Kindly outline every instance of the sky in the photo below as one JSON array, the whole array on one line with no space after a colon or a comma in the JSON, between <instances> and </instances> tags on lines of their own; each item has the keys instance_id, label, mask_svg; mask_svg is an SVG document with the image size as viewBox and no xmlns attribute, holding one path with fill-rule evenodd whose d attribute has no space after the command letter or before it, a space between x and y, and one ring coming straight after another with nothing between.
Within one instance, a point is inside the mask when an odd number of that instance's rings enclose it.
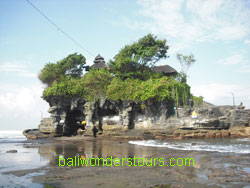
<instances>
[{"instance_id":1,"label":"sky","mask_svg":"<svg viewBox=\"0 0 250 188\"><path fill-rule=\"evenodd\" d=\"M41 98L42 92L45 87L36 77L46 63L50 62L54 63L75 52L80 53L87 59L87 64L91 65L96 55L100 54L105 58L106 62L114 57L122 47L136 41L150 32L161 39L166 39L169 47L168 54L169 58L159 61L156 65L168 64L180 72L180 67L175 54L179 52L185 55L193 54L197 61L188 69L188 83L191 87L191 92L197 96L203 96L205 101L218 105L233 105L233 95L237 106L241 102L250 109L250 0L128 0L124 1L112 0L29 0L60 28L85 48L85 50L68 38L40 14L25 0L0 0L0 130L21 130L29 128L37 128L42 118L49 116L48 111L49 105Z\"/></svg>"}]
</instances>

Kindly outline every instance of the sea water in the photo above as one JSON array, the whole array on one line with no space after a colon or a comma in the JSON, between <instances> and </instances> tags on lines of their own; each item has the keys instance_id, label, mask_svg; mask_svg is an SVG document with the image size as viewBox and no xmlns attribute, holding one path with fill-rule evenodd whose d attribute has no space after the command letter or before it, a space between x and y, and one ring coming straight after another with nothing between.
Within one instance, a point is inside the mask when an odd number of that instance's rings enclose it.
<instances>
[{"instance_id":1,"label":"sea water","mask_svg":"<svg viewBox=\"0 0 250 188\"><path fill-rule=\"evenodd\" d=\"M137 148L141 148L150 149L148 148L156 149L158 148L161 152L165 151L170 154L169 157L175 157L171 153L183 153L183 156L189 154L188 157L193 157L197 163L204 168L197 169L197 176L200 178L199 181L206 184L219 186L220 187L237 187L250 188L247 182L241 180L241 176L244 177L250 177L250 138L242 138L238 139L228 138L226 139L197 139L175 140L149 140L133 141L129 141L129 144ZM216 171L218 176L212 180L208 176L212 174ZM234 179L230 178L230 174L233 174ZM211 169L216 170L212 172ZM229 174L228 176L222 174ZM222 182L229 182L227 183L220 183Z\"/></svg>"},{"instance_id":2,"label":"sea water","mask_svg":"<svg viewBox=\"0 0 250 188\"><path fill-rule=\"evenodd\" d=\"M33 142L27 142L25 137L22 133L22 131L0 131L0 186L7 187L37 187L35 188L43 187L43 185L37 184L32 182L32 176L37 175L36 173L32 173L21 176L18 177L10 174L4 174L8 172L20 170L33 169L41 167L47 164L48 161L40 157L39 153L37 148L32 147ZM17 153L6 153L10 150L17 150Z\"/></svg>"},{"instance_id":3,"label":"sea water","mask_svg":"<svg viewBox=\"0 0 250 188\"><path fill-rule=\"evenodd\" d=\"M13 143L20 142L26 140L25 136L22 133L22 131L0 131L0 143L11 143L15 142Z\"/></svg>"},{"instance_id":4,"label":"sea water","mask_svg":"<svg viewBox=\"0 0 250 188\"><path fill-rule=\"evenodd\" d=\"M250 154L250 138L244 138L242 139L211 139L197 140L191 139L193 140L173 141L165 141L153 140L133 141L129 141L130 144L138 145L140 146L155 147L159 147L177 150L199 151L215 152L226 153L228 153Z\"/></svg>"},{"instance_id":5,"label":"sea water","mask_svg":"<svg viewBox=\"0 0 250 188\"><path fill-rule=\"evenodd\" d=\"M149 153L149 156L151 156L150 152L157 153L166 150L166 154L171 153L171 150L176 150L175 154L182 153L182 151L190 151L193 157L203 158L207 156L212 161L204 164L204 165L208 164L207 168L212 168L217 167L225 170L230 167L235 167L233 169L250 174L250 138L242 138L240 139L192 139L168 141L153 140L133 141L129 141L129 145L122 145L118 147L124 146L124 151L118 151L121 152L129 151L130 155L139 156ZM20 177L12 175L5 175L4 173L9 171L22 170L42 167L48 164L48 160L51 160L55 154L62 154L59 152L68 153L74 155L80 152L79 149L83 150L83 146L79 147L76 145L73 147L68 148L61 145L56 146L62 148L50 147L49 145L39 149L47 150L47 159L42 156L41 150L39 155L38 148L36 145L36 141L26 141L26 138L22 135L22 131L0 131L0 187L3 185L9 187L42 187L44 186L32 182L32 177L39 174L30 173ZM84 150L92 149L91 144L93 145L93 153L97 152L96 146L95 142L86 143ZM204 177L205 182L209 180L206 175L206 173L199 172L199 177L205 176ZM108 147L108 153L114 153L111 149L116 150L117 148ZM17 153L5 153L9 150L17 150ZM76 148L75 154L72 149ZM53 160L49 162L53 165ZM99 151L107 151L105 149ZM235 160L239 158L243 160ZM101 148L105 146L100 145ZM53 149L57 151L51 151ZM58 166L58 163L54 164Z\"/></svg>"}]
</instances>

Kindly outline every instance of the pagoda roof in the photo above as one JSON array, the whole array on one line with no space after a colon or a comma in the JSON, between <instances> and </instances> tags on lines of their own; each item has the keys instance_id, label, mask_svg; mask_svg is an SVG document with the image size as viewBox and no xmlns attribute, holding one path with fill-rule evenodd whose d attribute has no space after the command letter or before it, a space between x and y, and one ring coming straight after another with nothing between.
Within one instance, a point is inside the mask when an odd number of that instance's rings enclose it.
<instances>
[{"instance_id":1,"label":"pagoda roof","mask_svg":"<svg viewBox=\"0 0 250 188\"><path fill-rule=\"evenodd\" d=\"M151 68L152 70L158 72L166 74L176 74L177 72L175 69L168 65L163 65L159 66L155 66Z\"/></svg>"}]
</instances>

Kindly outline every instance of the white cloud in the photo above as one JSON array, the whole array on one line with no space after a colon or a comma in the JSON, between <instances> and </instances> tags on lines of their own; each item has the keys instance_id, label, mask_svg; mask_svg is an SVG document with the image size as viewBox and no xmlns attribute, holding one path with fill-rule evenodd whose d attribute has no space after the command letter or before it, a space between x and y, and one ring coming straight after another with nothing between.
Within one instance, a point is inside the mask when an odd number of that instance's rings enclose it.
<instances>
[{"instance_id":1,"label":"white cloud","mask_svg":"<svg viewBox=\"0 0 250 188\"><path fill-rule=\"evenodd\" d=\"M11 72L17 73L19 76L24 77L30 77L34 78L38 75L28 70L28 68L25 64L13 62L6 62L0 65L0 72L10 73Z\"/></svg>"},{"instance_id":2,"label":"white cloud","mask_svg":"<svg viewBox=\"0 0 250 188\"><path fill-rule=\"evenodd\" d=\"M236 54L232 55L232 56L221 59L218 61L217 62L218 64L229 65L237 65L238 69L237 71L240 73L250 73L250 64L249 60L246 60L242 54Z\"/></svg>"},{"instance_id":3,"label":"white cloud","mask_svg":"<svg viewBox=\"0 0 250 188\"><path fill-rule=\"evenodd\" d=\"M168 54L171 55L176 56L176 53L180 52L182 49L188 49L190 46L191 45L187 42L181 42L179 41L174 43L170 42L168 43L169 47Z\"/></svg>"},{"instance_id":4,"label":"white cloud","mask_svg":"<svg viewBox=\"0 0 250 188\"><path fill-rule=\"evenodd\" d=\"M205 101L209 102L216 105L232 105L233 103L233 99L232 92L233 92L235 99L235 105L239 105L241 101L247 108L250 108L250 103L249 99L250 87L246 85L236 85L230 84L210 83L212 84L196 85L192 85L191 89L193 94L197 96L203 96Z\"/></svg>"},{"instance_id":5,"label":"white cloud","mask_svg":"<svg viewBox=\"0 0 250 188\"><path fill-rule=\"evenodd\" d=\"M216 98L218 98L229 95L228 96L232 95L229 93L232 92L233 88L238 87L235 85L227 85L221 84L214 83L210 84L198 85L193 85L191 89L194 94L203 96L205 100L209 101L210 102L214 102Z\"/></svg>"},{"instance_id":6,"label":"white cloud","mask_svg":"<svg viewBox=\"0 0 250 188\"><path fill-rule=\"evenodd\" d=\"M217 0L190 0L186 1L182 0L160 0L156 1L152 0L137 0L143 9L139 12L144 16L149 18L153 21L147 22L142 22L130 24L139 27L146 27L158 34L164 34L179 40L196 42L212 40L232 40L241 39L247 35L250 31L250 24L249 20L250 14L249 7L250 3L249 1Z\"/></svg>"},{"instance_id":7,"label":"white cloud","mask_svg":"<svg viewBox=\"0 0 250 188\"><path fill-rule=\"evenodd\" d=\"M234 40L244 38L242 37L246 36L247 32L248 32L246 27L245 29L245 26L239 25L235 24L237 25L233 25L227 26L225 25L224 27L218 28L217 33L215 37L215 39L222 40Z\"/></svg>"},{"instance_id":8,"label":"white cloud","mask_svg":"<svg viewBox=\"0 0 250 188\"><path fill-rule=\"evenodd\" d=\"M27 128L37 127L41 119L41 112L44 116L42 117L49 116L47 112L48 108L48 104L41 99L42 91L43 90L42 85L36 85L28 87L24 87L16 85L10 85L6 86L6 84L1 84L0 87L1 88L0 93L0 113L1 125L0 129L14 129L18 130L22 129Z\"/></svg>"},{"instance_id":9,"label":"white cloud","mask_svg":"<svg viewBox=\"0 0 250 188\"><path fill-rule=\"evenodd\" d=\"M218 61L217 63L219 64L230 65L234 65L242 63L245 61L243 56L240 54L235 54L231 56L230 57L224 58Z\"/></svg>"},{"instance_id":10,"label":"white cloud","mask_svg":"<svg viewBox=\"0 0 250 188\"><path fill-rule=\"evenodd\" d=\"M0 102L1 106L5 107L5 109L10 110L16 110L16 112L27 112L29 111L31 106L35 106L33 105L35 104L33 96L36 96L37 93L33 93L37 91L38 90L34 90L32 91L28 88L19 88L21 89L17 92L8 92L4 94L0 95Z\"/></svg>"}]
</instances>

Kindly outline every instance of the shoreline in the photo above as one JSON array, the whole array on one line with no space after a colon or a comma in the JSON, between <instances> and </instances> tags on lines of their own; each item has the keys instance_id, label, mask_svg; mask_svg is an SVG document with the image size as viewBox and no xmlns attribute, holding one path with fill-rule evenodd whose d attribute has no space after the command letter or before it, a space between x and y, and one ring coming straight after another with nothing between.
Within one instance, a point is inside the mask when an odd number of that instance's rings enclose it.
<instances>
[{"instance_id":1,"label":"shoreline","mask_svg":"<svg viewBox=\"0 0 250 188\"><path fill-rule=\"evenodd\" d=\"M25 141L22 145L28 148L37 148L39 155L48 160L48 164L44 166L34 169L19 170L6 172L6 174L24 177L30 174L35 174L32 178L33 182L40 185L50 185L56 187L158 187L221 187L221 185L229 187L243 187L250 183L249 179L250 172L245 172L242 163L249 164L249 160L250 154L238 154L200 151L192 151L176 150L165 148L149 147L134 145L128 143L128 138L121 138L117 137L111 138L99 137L95 138L91 137L59 137L45 140L30 141L30 145L25 146ZM62 167L58 167L58 159L61 154L67 157L71 157L83 154L90 157L107 157L111 155L122 158L130 156L147 157L162 157L169 158L174 156L175 158L182 157L195 157L195 165L192 167L161 167L157 166L151 167L137 167L133 166L113 167L102 166L98 167L70 167L66 166ZM229 182L235 182L233 185ZM232 165L228 167L224 165ZM188 141L183 139L183 142Z\"/></svg>"},{"instance_id":2,"label":"shoreline","mask_svg":"<svg viewBox=\"0 0 250 188\"><path fill-rule=\"evenodd\" d=\"M103 130L102 135L98 135L98 137L117 139L132 140L130 139L139 140L145 139L170 140L196 139L202 139L225 138L250 138L250 126L236 126L229 129L177 129L173 130L163 129L149 129L125 130L119 130L115 129ZM24 136L29 140L46 139L56 138L54 139L63 138L61 139L69 138L73 140L77 138L78 139L83 138L83 139L87 138L92 137L92 134L88 132L83 135L69 136L55 136L47 135L40 133L38 129L28 129L23 131Z\"/></svg>"}]
</instances>

